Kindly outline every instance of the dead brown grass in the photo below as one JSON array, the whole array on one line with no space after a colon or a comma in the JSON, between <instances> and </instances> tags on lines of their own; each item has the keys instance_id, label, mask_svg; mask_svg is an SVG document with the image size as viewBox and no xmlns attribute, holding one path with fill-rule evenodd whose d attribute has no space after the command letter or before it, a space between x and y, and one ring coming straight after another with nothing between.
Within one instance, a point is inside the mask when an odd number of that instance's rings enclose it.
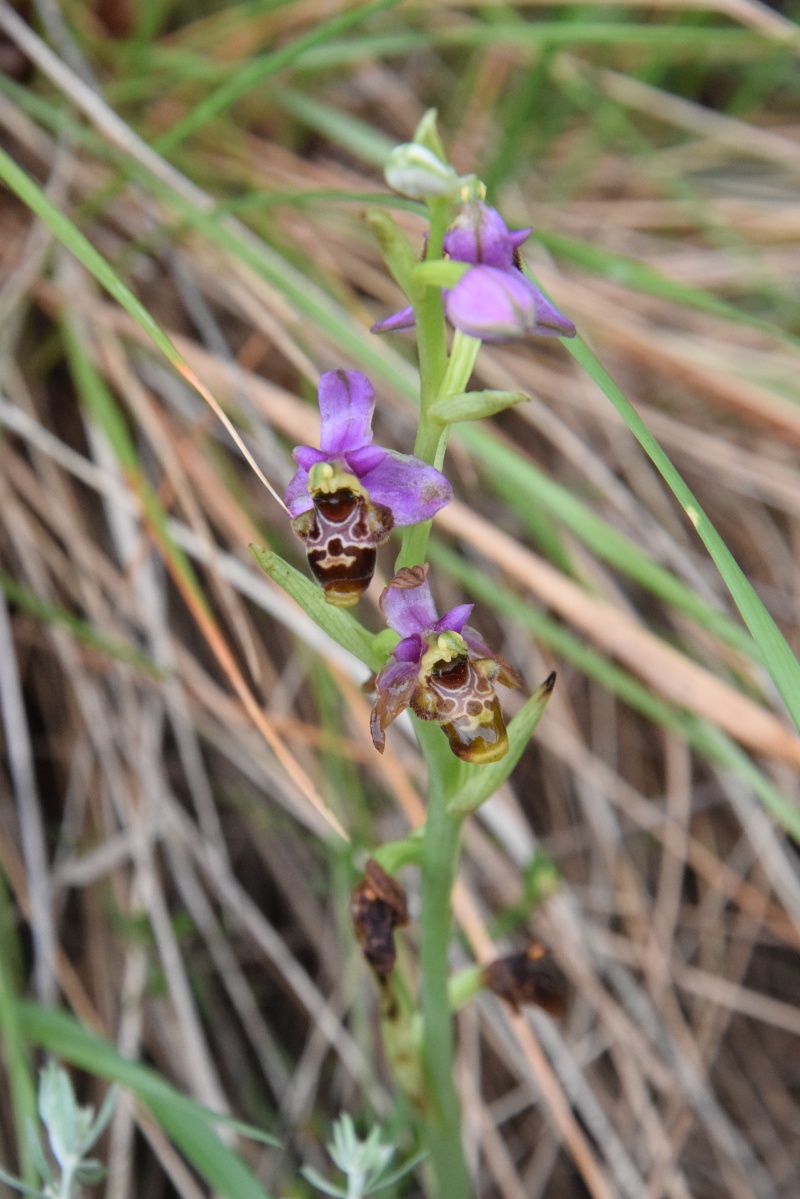
<instances>
[{"instance_id":1,"label":"dead brown grass","mask_svg":"<svg viewBox=\"0 0 800 1199\"><path fill-rule=\"evenodd\" d=\"M298 1161L324 1166L319 1143L341 1108L387 1118L393 1102L374 1039L375 999L342 919L352 865L330 821L347 827L359 851L424 819L420 766L410 739L395 729L383 760L371 750L362 674L248 560L253 539L295 556L283 513L255 481L200 402L57 243L6 195L1 196L0 567L43 601L73 613L118 646L139 647L161 674L116 660L13 602L0 609L7 769L0 773L0 862L18 914L33 995L62 1001L83 1021L211 1107L267 1125L286 1142L284 1154L240 1146L274 1194L294 1194ZM518 944L530 929L548 945L570 984L570 1014L560 1026L537 1011L516 1018L487 996L460 1017L460 1082L476 1194L514 1199L590 1194L596 1199L764 1199L797 1194L800 894L797 853L747 787L504 620L476 617L533 686L554 666L560 680L533 747L509 786L470 824L456 902L455 966L496 954L495 918L521 902L526 867L538 849L555 861L562 883L499 944ZM798 348L774 336L638 293L553 261L539 248L530 263L640 408L798 649ZM761 131L608 71L601 85L623 103L689 136L649 160L600 155L573 200L541 199L543 177L571 151L569 135L498 200L512 223L534 222L635 257L673 278L746 299L762 272L779 292L796 293L798 128L785 122ZM202 236L181 229L168 205L131 183L114 195L90 228L93 242L122 268L197 374L244 428L263 468L279 490L291 471L287 446L315 440L310 394L320 371L342 364L341 352L261 278ZM543 560L519 519L498 504L462 444L450 458L460 499L436 523L463 553L628 670L656 696L707 720L743 746L795 802L799 745L760 670L652 601L564 533L576 577ZM495 422L505 437L717 605L728 606L716 573L612 408L557 347L484 350L476 374L482 385L530 390L534 403ZM362 327L397 299L354 206L278 207L271 228ZM207 148L208 162L262 190L375 189L378 179L320 139L298 155L266 134L249 133L234 150ZM108 1199L200 1194L199 1185L151 1117L125 1101L108 1138ZM205 604L186 585L142 509L138 480L122 468L77 392L62 350L66 328L124 413L142 469L169 514L168 533L198 572ZM73 213L113 176L100 158L54 138L6 97L0 103L3 144ZM400 67L365 63L343 92L352 110L407 137L422 107ZM414 416L402 398L382 388L380 433L408 449ZM470 167L493 129L468 121L450 130L459 167ZM654 180L665 170L690 178L703 207L665 198ZM336 719L321 700L312 655L319 652L338 692ZM0 1161L13 1161L10 1113L0 1104ZM768 20L760 5L741 5L747 18ZM414 930L405 950L413 975ZM581 64L563 55L565 77Z\"/></svg>"}]
</instances>

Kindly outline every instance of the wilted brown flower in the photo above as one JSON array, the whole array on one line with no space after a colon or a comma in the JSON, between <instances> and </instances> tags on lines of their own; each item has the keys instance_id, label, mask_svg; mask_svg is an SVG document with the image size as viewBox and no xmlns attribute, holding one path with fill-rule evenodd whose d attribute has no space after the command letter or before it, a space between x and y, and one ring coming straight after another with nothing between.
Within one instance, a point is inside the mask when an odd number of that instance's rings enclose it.
<instances>
[{"instance_id":1,"label":"wilted brown flower","mask_svg":"<svg viewBox=\"0 0 800 1199\"><path fill-rule=\"evenodd\" d=\"M533 941L526 951L497 959L484 969L484 983L487 988L510 1004L517 1012L522 1005L531 1004L539 1006L554 1016L563 1016L566 1005L566 990L564 980L548 958L546 948Z\"/></svg>"},{"instance_id":2,"label":"wilted brown flower","mask_svg":"<svg viewBox=\"0 0 800 1199\"><path fill-rule=\"evenodd\" d=\"M384 984L391 974L396 958L394 930L409 923L405 891L395 878L385 872L376 860L370 858L366 864L364 876L354 889L351 901L351 916L357 940L379 983Z\"/></svg>"}]
</instances>

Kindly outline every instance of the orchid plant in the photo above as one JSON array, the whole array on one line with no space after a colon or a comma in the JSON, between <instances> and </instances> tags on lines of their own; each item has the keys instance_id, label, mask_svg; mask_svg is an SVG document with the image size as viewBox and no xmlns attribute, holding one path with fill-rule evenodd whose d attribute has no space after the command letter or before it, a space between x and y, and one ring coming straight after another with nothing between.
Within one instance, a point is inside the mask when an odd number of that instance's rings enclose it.
<instances>
[{"instance_id":1,"label":"orchid plant","mask_svg":"<svg viewBox=\"0 0 800 1199\"><path fill-rule=\"evenodd\" d=\"M300 445L292 452L297 468L284 498L294 531L304 544L314 584L270 552L252 547L258 562L335 638L372 669L371 737L378 753L385 750L388 726L408 708L427 766L427 821L407 839L376 848L353 898L354 931L378 986L385 1051L397 1084L420 1115L420 1133L429 1157L428 1188L438 1199L467 1199L472 1189L462 1149L459 1104L453 1081L453 994L448 976L451 905L463 820L496 791L512 771L546 704L555 675L536 689L507 727L495 687L522 688L523 678L471 627L473 605L461 604L439 617L426 558L431 519L453 496L443 470L449 428L457 421L485 418L526 398L521 393L467 390L480 344L533 336L574 336L575 328L525 273L520 251L531 229L510 230L499 213L485 203L485 186L473 176L460 176L446 159L431 112L418 127L413 142L396 148L386 166L387 181L397 192L425 204L430 224L421 258L385 211L367 214L388 266L409 303L372 326L376 334L415 329L420 367L420 413L413 454L374 445L371 435L376 397L371 382L359 371L340 369L324 373L319 384L320 447ZM410 980L396 980L395 930L409 923L403 890L392 872L412 862L421 870L420 991L415 1001ZM537 953L514 966L474 972L474 988L493 988L510 1003L534 1001L555 1010L552 984L541 977ZM395 572L379 599L387 629L373 636L349 612L373 581L378 549L396 530L402 530Z\"/></svg>"}]
</instances>

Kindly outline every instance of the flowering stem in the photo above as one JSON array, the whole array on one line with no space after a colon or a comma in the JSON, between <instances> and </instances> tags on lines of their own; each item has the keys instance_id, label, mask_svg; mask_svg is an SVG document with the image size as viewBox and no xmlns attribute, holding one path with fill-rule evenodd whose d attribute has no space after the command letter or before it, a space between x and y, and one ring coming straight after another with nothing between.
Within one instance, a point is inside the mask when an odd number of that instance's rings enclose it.
<instances>
[{"instance_id":1,"label":"flowering stem","mask_svg":"<svg viewBox=\"0 0 800 1199\"><path fill-rule=\"evenodd\" d=\"M461 1140L460 1106L453 1079L454 1041L448 989L448 954L451 929L451 896L458 864L461 821L447 814L446 805L461 766L446 746L443 733L434 723L416 722L417 733L428 764L428 811L423 844L421 878L420 948L422 1015L423 1020L422 1063L431 1110L424 1125L439 1199L469 1199L471 1191Z\"/></svg>"},{"instance_id":2,"label":"flowering stem","mask_svg":"<svg viewBox=\"0 0 800 1199\"><path fill-rule=\"evenodd\" d=\"M449 426L429 417L427 411L433 401L459 394L464 391L470 378L481 342L456 330L450 357L440 381L438 390L427 403L421 403L420 418L414 450L416 455L441 470L446 448ZM406 529L395 569L422 564L425 560L431 525L430 520ZM429 288L428 292L440 296L438 289ZM422 344L422 337L420 333L420 348Z\"/></svg>"},{"instance_id":3,"label":"flowering stem","mask_svg":"<svg viewBox=\"0 0 800 1199\"><path fill-rule=\"evenodd\" d=\"M415 308L420 370L420 406L421 414L420 429L424 423L427 409L437 396L447 367L447 355L444 317L441 290L435 287L426 287ZM427 244L427 257L431 260L441 258L443 251L443 242L447 226L449 202L446 198L430 201L430 227Z\"/></svg>"}]
</instances>

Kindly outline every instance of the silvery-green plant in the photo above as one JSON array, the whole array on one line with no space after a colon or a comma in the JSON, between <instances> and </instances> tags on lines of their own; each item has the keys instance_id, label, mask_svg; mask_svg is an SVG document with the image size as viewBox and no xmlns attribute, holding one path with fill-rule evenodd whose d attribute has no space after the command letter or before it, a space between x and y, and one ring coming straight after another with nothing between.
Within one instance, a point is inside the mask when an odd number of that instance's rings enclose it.
<instances>
[{"instance_id":1,"label":"silvery-green plant","mask_svg":"<svg viewBox=\"0 0 800 1199\"><path fill-rule=\"evenodd\" d=\"M412 1170L423 1159L424 1155L417 1155L397 1170L387 1173L387 1168L396 1150L394 1145L382 1143L380 1127L374 1126L364 1141L358 1139L353 1122L349 1115L343 1114L333 1127L333 1139L327 1146L329 1154L337 1167L346 1176L346 1185L338 1186L329 1182L311 1167L303 1168L302 1174L312 1185L325 1194L341 1199L363 1199L379 1190L395 1183Z\"/></svg>"},{"instance_id":2,"label":"silvery-green plant","mask_svg":"<svg viewBox=\"0 0 800 1199\"><path fill-rule=\"evenodd\" d=\"M49 1143L51 1161L42 1146L39 1132L31 1121L26 1130L34 1165L42 1183L40 1191L27 1185L0 1169L0 1179L21 1192L44 1199L76 1199L83 1187L94 1185L103 1178L105 1171L100 1161L87 1157L105 1129L111 1117L116 1096L116 1088L110 1089L97 1116L91 1106L82 1107L77 1102L69 1075L62 1067L51 1061L40 1073L38 1096L38 1112Z\"/></svg>"}]
</instances>

